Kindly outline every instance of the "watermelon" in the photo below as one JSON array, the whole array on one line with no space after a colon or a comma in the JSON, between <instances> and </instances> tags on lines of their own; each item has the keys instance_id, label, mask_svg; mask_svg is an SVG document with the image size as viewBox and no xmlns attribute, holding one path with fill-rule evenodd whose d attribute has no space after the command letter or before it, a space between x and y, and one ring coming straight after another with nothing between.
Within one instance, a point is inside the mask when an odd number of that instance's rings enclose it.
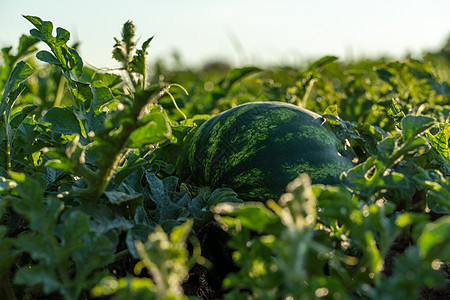
<instances>
[{"instance_id":1,"label":"watermelon","mask_svg":"<svg viewBox=\"0 0 450 300\"><path fill-rule=\"evenodd\" d=\"M285 192L285 187L301 173L308 173L313 183L337 184L341 173L352 167L352 153L335 135L325 120L318 114L291 104L272 102L251 102L232 108L213 117L201 125L189 138L186 142L176 164L177 175L187 183L198 187L207 186L212 188L229 187L235 190L242 199L266 201L268 199L278 199L281 194Z\"/></svg>"}]
</instances>

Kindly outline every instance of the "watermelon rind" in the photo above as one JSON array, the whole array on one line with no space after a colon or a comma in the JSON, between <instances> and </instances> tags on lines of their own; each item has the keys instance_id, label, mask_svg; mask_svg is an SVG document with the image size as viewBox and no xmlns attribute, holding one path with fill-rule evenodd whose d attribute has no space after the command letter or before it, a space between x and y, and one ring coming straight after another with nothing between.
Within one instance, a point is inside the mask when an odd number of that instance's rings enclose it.
<instances>
[{"instance_id":1,"label":"watermelon rind","mask_svg":"<svg viewBox=\"0 0 450 300\"><path fill-rule=\"evenodd\" d=\"M212 188L231 187L245 200L258 200L277 199L285 190L286 185L304 172L309 175L313 183L338 184L340 174L353 166L351 161L353 154L336 136L325 120L318 114L291 104L273 101L271 102L251 102L232 108L213 117L204 123L189 137L177 162L177 174L189 184L197 186L208 186Z\"/></svg>"}]
</instances>

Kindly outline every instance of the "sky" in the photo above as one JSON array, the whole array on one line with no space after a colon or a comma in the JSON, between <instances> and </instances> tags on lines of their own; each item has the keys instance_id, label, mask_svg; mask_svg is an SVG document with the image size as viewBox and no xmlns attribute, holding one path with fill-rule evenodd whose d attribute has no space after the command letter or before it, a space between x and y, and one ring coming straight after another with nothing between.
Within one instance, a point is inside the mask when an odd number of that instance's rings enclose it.
<instances>
[{"instance_id":1,"label":"sky","mask_svg":"<svg viewBox=\"0 0 450 300\"><path fill-rule=\"evenodd\" d=\"M191 0L185 1L119 0L76 0L72 1L58 0L0 0L0 47L12 46L17 47L20 35L28 33L32 26L22 15L32 15L37 16L71 32L71 42L81 42L79 52L84 61L96 67L113 67L115 63L111 56L115 36L120 37L121 25L131 19L136 25L137 36L141 38L139 45L149 37L154 36L149 49L149 60L164 59L169 62L175 53L179 54L183 63L187 65L197 65L222 59L234 65L296 63L326 55L334 55L344 59L384 56L399 58L407 54L419 55L424 51L433 51L441 48L450 36L450 0L314 0Z\"/></svg>"}]
</instances>

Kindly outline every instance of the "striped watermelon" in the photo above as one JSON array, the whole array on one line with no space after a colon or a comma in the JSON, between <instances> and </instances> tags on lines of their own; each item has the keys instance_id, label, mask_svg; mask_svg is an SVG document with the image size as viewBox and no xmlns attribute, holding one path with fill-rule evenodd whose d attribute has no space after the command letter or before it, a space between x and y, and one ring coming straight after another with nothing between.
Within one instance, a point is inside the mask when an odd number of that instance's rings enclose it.
<instances>
[{"instance_id":1,"label":"striped watermelon","mask_svg":"<svg viewBox=\"0 0 450 300\"><path fill-rule=\"evenodd\" d=\"M277 199L285 190L286 185L301 173L307 173L311 178L313 183L334 184L338 183L340 174L352 167L351 154L337 138L320 115L305 109L289 104L278 102L251 102L228 110L215 116L200 126L185 145L177 163L177 174L188 183L197 186L208 186L212 188L231 187L245 200L258 200Z\"/></svg>"}]
</instances>

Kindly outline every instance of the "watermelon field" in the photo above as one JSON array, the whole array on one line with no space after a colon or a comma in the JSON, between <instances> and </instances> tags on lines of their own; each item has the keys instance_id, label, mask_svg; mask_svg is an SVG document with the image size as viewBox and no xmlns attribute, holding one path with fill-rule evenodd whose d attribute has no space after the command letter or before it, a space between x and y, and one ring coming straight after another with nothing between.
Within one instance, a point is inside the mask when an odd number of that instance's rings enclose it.
<instances>
[{"instance_id":1,"label":"watermelon field","mask_svg":"<svg viewBox=\"0 0 450 300\"><path fill-rule=\"evenodd\" d=\"M170 66L163 60L151 60L151 38L137 36L132 20L125 23L115 39L111 54L120 66L115 69L97 69L84 63L68 31L38 17L24 16L30 23L30 32L18 37L16 45L2 49L0 58L0 299L336 299L450 299L450 41L440 50L417 57L342 60L330 55L298 65L257 66L231 66L220 61L199 67Z\"/></svg>"}]
</instances>

